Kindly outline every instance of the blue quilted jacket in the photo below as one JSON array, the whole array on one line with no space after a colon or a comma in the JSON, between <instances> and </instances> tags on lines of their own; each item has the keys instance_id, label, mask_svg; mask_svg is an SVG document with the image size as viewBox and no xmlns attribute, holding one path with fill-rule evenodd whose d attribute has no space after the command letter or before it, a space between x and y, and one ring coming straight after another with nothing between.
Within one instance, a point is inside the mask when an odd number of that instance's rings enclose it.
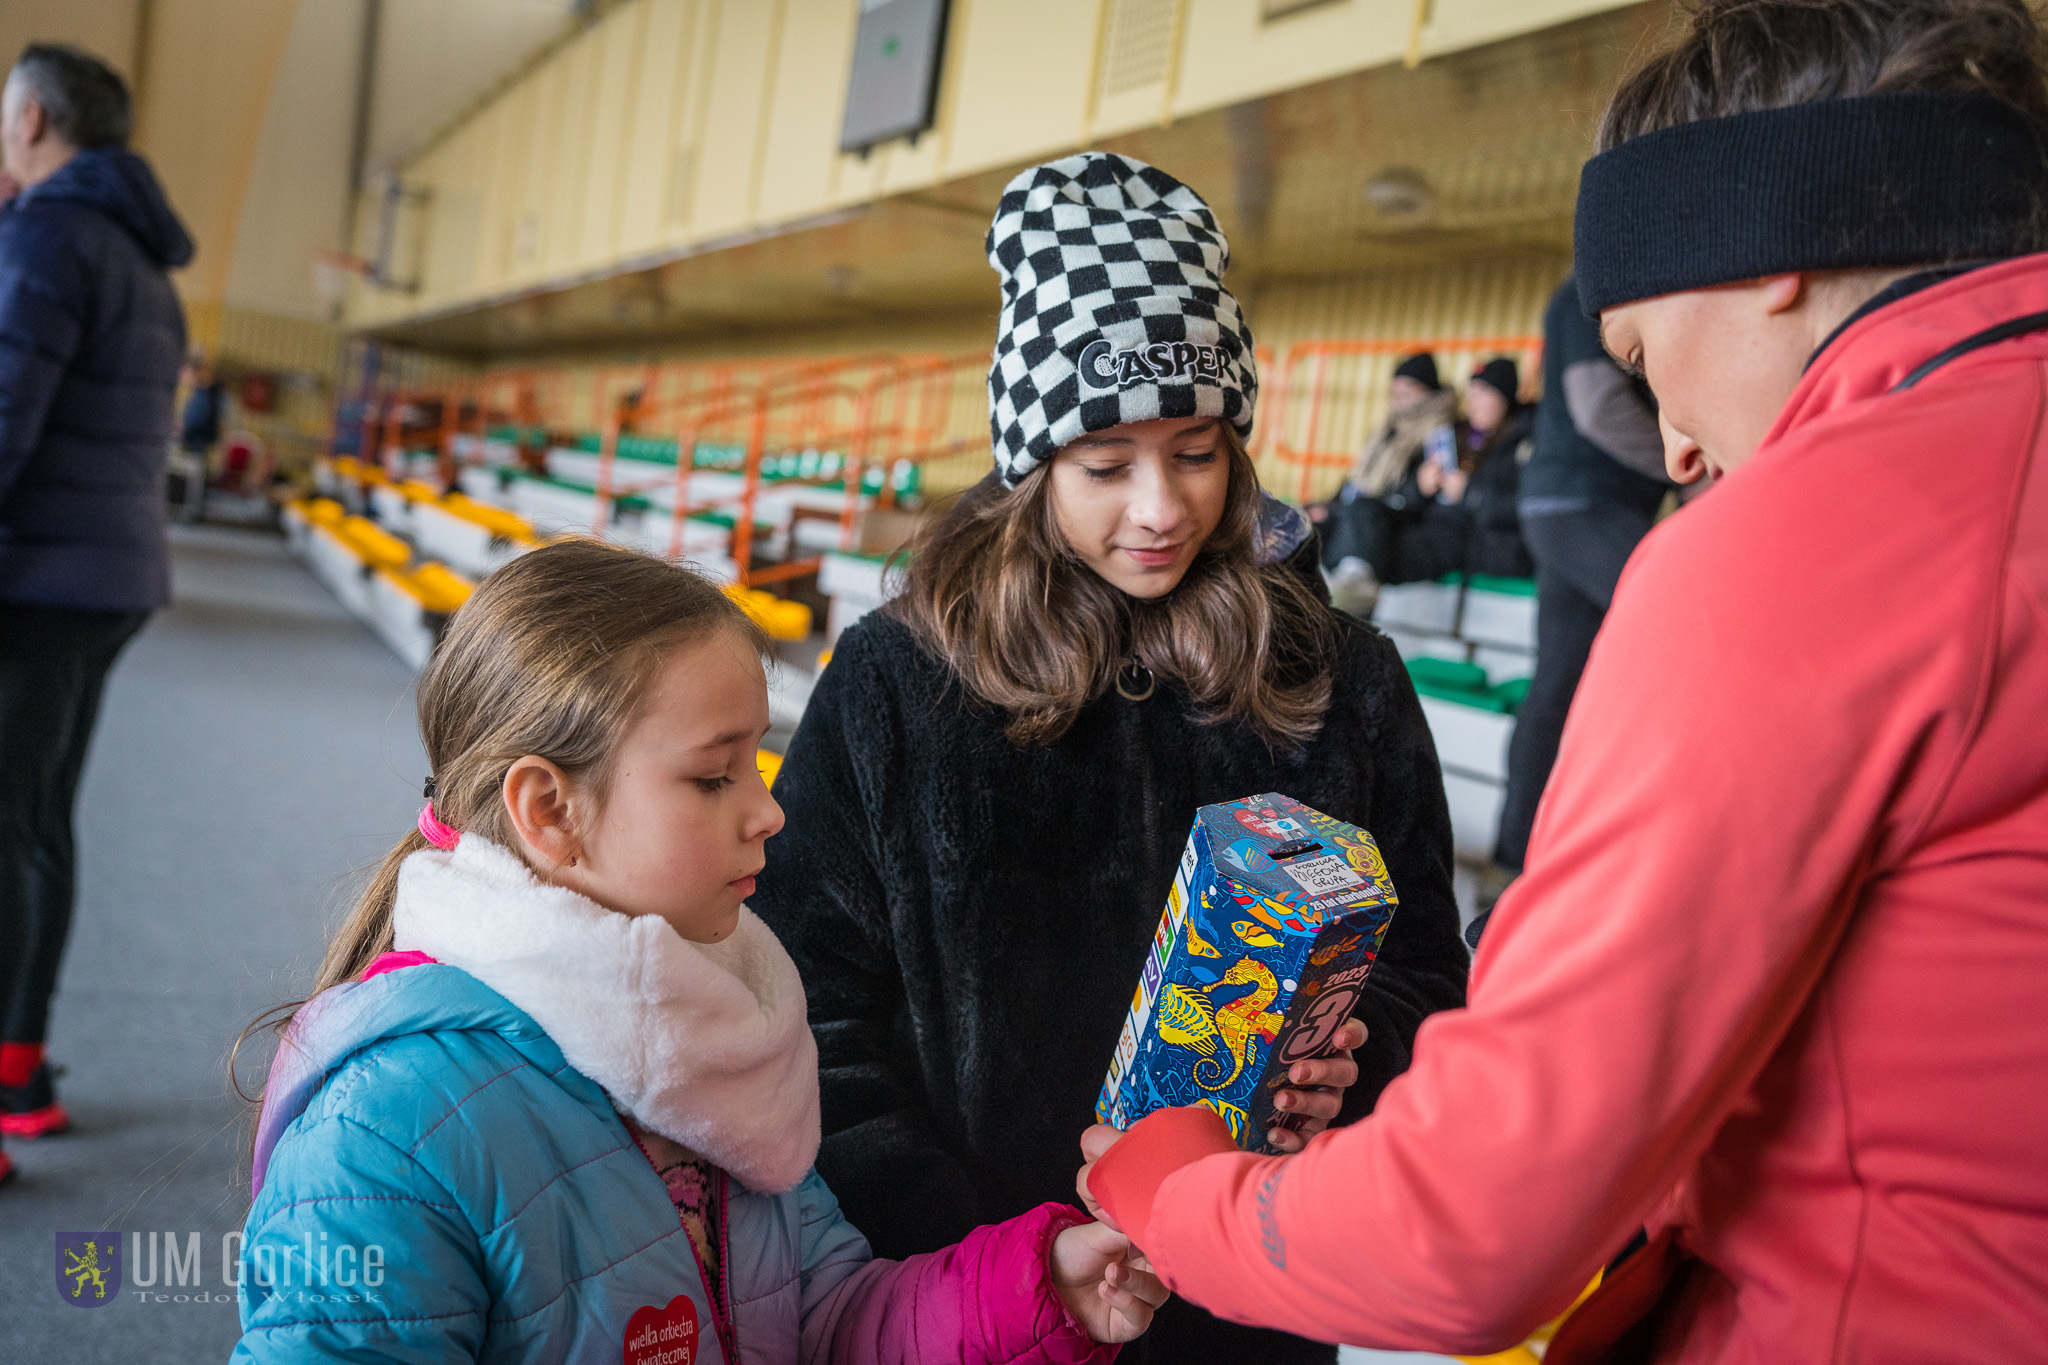
<instances>
[{"instance_id":1,"label":"blue quilted jacket","mask_svg":"<svg viewBox=\"0 0 2048 1365\"><path fill-rule=\"evenodd\" d=\"M1115 1353L1087 1340L1051 1291L1044 1270L1049 1239L1082 1215L1053 1205L975 1234L949 1250L901 1263L875 1260L815 1171L790 1193L767 1196L730 1183L726 1288L736 1356L727 1357L692 1249L663 1183L598 1085L571 1068L534 1020L472 976L449 965L410 966L325 992L302 1012L271 1073L241 1258L239 1362L374 1361L602 1362L606 1365L789 1365L908 1365L913 1361L1098 1362Z\"/></svg>"},{"instance_id":2,"label":"blue quilted jacket","mask_svg":"<svg viewBox=\"0 0 2048 1365\"><path fill-rule=\"evenodd\" d=\"M165 271L188 263L194 248L146 161L125 149L105 147L80 152L54 174L0 207L0 602L112 610L148 610L168 601L169 570L164 531L164 466L186 336L183 310Z\"/></svg>"}]
</instances>

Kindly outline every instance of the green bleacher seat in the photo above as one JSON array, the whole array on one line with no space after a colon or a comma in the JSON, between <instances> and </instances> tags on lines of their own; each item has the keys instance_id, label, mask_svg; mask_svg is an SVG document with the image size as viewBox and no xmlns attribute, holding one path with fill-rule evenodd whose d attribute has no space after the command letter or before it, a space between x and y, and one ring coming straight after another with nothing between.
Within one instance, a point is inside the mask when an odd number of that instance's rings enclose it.
<instances>
[{"instance_id":1,"label":"green bleacher seat","mask_svg":"<svg viewBox=\"0 0 2048 1365\"><path fill-rule=\"evenodd\" d=\"M1405 660L1406 666L1418 694L1501 714L1513 715L1525 699L1529 685L1529 678L1511 679L1489 685L1486 670L1477 664L1418 655Z\"/></svg>"}]
</instances>

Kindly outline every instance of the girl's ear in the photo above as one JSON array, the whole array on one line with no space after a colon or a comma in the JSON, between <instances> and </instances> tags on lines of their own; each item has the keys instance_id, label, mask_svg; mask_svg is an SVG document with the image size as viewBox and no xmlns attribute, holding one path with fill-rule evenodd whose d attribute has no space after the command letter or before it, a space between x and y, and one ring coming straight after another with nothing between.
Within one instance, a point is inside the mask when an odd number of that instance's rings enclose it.
<instances>
[{"instance_id":1,"label":"girl's ear","mask_svg":"<svg viewBox=\"0 0 2048 1365\"><path fill-rule=\"evenodd\" d=\"M578 845L574 822L575 806L570 778L557 766L546 759L530 755L516 760L507 771L502 788L502 798L513 830L529 862L544 875L577 861Z\"/></svg>"}]
</instances>

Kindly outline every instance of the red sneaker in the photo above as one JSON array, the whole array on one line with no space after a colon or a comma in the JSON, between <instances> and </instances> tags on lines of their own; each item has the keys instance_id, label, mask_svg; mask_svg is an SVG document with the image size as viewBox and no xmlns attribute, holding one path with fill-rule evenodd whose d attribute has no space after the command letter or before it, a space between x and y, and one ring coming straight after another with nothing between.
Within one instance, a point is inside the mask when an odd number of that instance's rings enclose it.
<instances>
[{"instance_id":1,"label":"red sneaker","mask_svg":"<svg viewBox=\"0 0 2048 1365\"><path fill-rule=\"evenodd\" d=\"M51 1069L46 1063L38 1068L25 1085L17 1087L0 1085L0 1135L30 1139L61 1133L70 1127L70 1119L62 1105L55 1101Z\"/></svg>"}]
</instances>

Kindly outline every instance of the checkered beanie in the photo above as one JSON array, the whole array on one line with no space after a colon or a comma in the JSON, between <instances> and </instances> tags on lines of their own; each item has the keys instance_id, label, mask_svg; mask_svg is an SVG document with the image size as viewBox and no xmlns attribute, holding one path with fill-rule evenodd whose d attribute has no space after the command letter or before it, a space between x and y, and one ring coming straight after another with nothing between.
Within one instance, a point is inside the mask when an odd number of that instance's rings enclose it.
<instances>
[{"instance_id":1,"label":"checkered beanie","mask_svg":"<svg viewBox=\"0 0 2048 1365\"><path fill-rule=\"evenodd\" d=\"M1026 170L1007 185L985 243L989 260L1001 277L1003 302L988 384L994 457L1005 485L1011 486L1067 443L1086 433L1163 417L1221 417L1249 436L1257 387L1253 338L1221 276L1228 263L1228 243L1208 205L1191 188L1153 167L1118 154L1083 153Z\"/></svg>"}]
</instances>

